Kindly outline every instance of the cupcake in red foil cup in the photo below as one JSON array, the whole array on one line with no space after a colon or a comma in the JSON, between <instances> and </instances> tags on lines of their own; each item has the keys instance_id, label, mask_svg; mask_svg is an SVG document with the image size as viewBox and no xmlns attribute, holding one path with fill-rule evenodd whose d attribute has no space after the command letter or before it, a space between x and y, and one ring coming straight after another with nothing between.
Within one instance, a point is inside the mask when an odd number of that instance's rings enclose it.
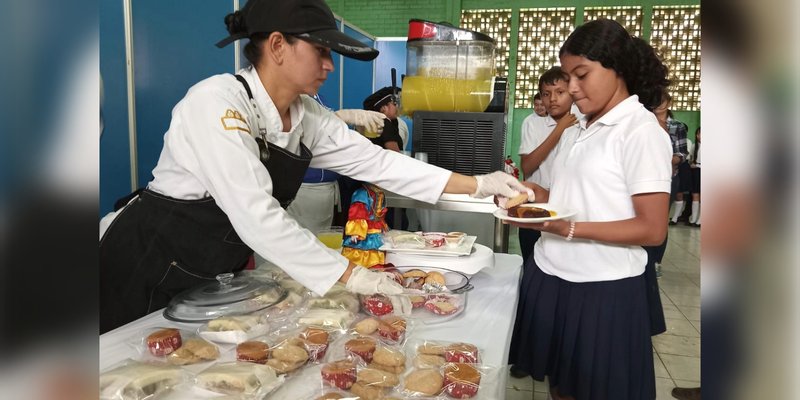
<instances>
[{"instance_id":1,"label":"cupcake in red foil cup","mask_svg":"<svg viewBox=\"0 0 800 400\"><path fill-rule=\"evenodd\" d=\"M427 299L423 296L415 295L409 296L412 306L413 309L421 308L424 307L425 303Z\"/></svg>"},{"instance_id":2,"label":"cupcake in red foil cup","mask_svg":"<svg viewBox=\"0 0 800 400\"><path fill-rule=\"evenodd\" d=\"M468 343L454 343L445 347L444 357L447 362L460 363L478 363L478 356L479 352L477 347Z\"/></svg>"},{"instance_id":3,"label":"cupcake in red foil cup","mask_svg":"<svg viewBox=\"0 0 800 400\"><path fill-rule=\"evenodd\" d=\"M237 361L257 363L260 364L266 364L269 357L269 345L263 342L257 341L246 341L237 345L236 352Z\"/></svg>"},{"instance_id":4,"label":"cupcake in red foil cup","mask_svg":"<svg viewBox=\"0 0 800 400\"><path fill-rule=\"evenodd\" d=\"M317 328L313 328L309 327L299 335L304 342L304 346L309 355L309 361L316 362L322 359L325 355L328 348L329 335L327 331Z\"/></svg>"},{"instance_id":5,"label":"cupcake in red foil cup","mask_svg":"<svg viewBox=\"0 0 800 400\"><path fill-rule=\"evenodd\" d=\"M373 355L376 349L376 340L369 337L360 337L358 338L352 339L346 342L344 346L346 352L359 358L366 364L372 363Z\"/></svg>"},{"instance_id":6,"label":"cupcake in red foil cup","mask_svg":"<svg viewBox=\"0 0 800 400\"><path fill-rule=\"evenodd\" d=\"M404 318L395 316L387 316L380 320L378 327L378 335L393 342L400 342L404 337L407 327L407 323Z\"/></svg>"},{"instance_id":7,"label":"cupcake in red foil cup","mask_svg":"<svg viewBox=\"0 0 800 400\"><path fill-rule=\"evenodd\" d=\"M459 399L472 398L478 393L481 376L479 371L475 368L468 364L460 363L453 363L445 366L444 371L444 382L443 384L445 392L451 397Z\"/></svg>"},{"instance_id":8,"label":"cupcake in red foil cup","mask_svg":"<svg viewBox=\"0 0 800 400\"><path fill-rule=\"evenodd\" d=\"M331 385L344 390L349 389L356 381L357 376L355 364L351 361L347 360L340 360L323 365L321 369L321 376L323 381Z\"/></svg>"},{"instance_id":9,"label":"cupcake in red foil cup","mask_svg":"<svg viewBox=\"0 0 800 400\"><path fill-rule=\"evenodd\" d=\"M362 296L361 300L362 308L368 313L374 316L381 316L389 314L393 312L393 306L390 299L386 296L381 294L374 294L372 295Z\"/></svg>"},{"instance_id":10,"label":"cupcake in red foil cup","mask_svg":"<svg viewBox=\"0 0 800 400\"><path fill-rule=\"evenodd\" d=\"M435 314L440 315L450 315L459 311L461 307L461 301L454 296L442 295L432 295L427 297L424 307Z\"/></svg>"},{"instance_id":11,"label":"cupcake in red foil cup","mask_svg":"<svg viewBox=\"0 0 800 400\"><path fill-rule=\"evenodd\" d=\"M146 337L146 345L151 354L158 357L165 356L173 352L182 346L182 339L179 329L167 328L155 331Z\"/></svg>"}]
</instances>

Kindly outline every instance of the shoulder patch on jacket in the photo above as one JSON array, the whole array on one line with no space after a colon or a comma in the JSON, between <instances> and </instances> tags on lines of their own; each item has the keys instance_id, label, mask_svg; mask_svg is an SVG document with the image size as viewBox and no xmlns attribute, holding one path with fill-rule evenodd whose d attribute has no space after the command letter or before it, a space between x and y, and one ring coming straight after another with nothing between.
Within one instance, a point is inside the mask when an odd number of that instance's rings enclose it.
<instances>
[{"instance_id":1,"label":"shoulder patch on jacket","mask_svg":"<svg viewBox=\"0 0 800 400\"><path fill-rule=\"evenodd\" d=\"M248 125L246 121L240 112L231 109L227 109L224 115L220 118L224 130L237 130L245 132L250 134L250 130Z\"/></svg>"}]
</instances>

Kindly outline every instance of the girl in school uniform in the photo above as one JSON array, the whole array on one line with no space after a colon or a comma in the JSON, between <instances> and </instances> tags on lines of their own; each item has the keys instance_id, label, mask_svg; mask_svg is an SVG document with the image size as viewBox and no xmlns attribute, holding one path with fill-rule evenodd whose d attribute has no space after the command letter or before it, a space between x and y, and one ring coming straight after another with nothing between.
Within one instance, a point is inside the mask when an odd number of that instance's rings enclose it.
<instances>
[{"instance_id":1,"label":"girl in school uniform","mask_svg":"<svg viewBox=\"0 0 800 400\"><path fill-rule=\"evenodd\" d=\"M563 138L554 166L550 191L526 182L535 192L537 202L547 202L578 211L570 220L556 220L537 224L513 223L521 227L542 230L542 236L527 264L522 286L518 315L511 346L511 362L517 375L527 373L537 380L548 378L552 398L557 399L600 400L655 399L655 383L648 306L644 276L647 254L641 246L661 244L666 234L671 174L671 144L652 112L659 104L668 83L666 68L646 42L630 36L622 26L611 20L596 20L578 27L568 38L560 50L561 67L569 76L569 91L576 105L585 116L575 130Z\"/></svg>"}]
</instances>

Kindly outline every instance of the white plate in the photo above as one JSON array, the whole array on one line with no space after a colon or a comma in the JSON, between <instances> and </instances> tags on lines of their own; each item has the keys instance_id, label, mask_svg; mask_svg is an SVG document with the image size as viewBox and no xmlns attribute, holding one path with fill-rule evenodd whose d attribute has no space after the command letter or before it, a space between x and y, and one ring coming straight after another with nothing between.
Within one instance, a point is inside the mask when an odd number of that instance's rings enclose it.
<instances>
[{"instance_id":1,"label":"white plate","mask_svg":"<svg viewBox=\"0 0 800 400\"><path fill-rule=\"evenodd\" d=\"M395 248L388 240L378 249L383 251L406 254L412 254L436 256L465 256L470 255L473 249L473 245L478 237L467 235L462 242L462 243L457 246L452 246L446 245L439 247L411 248Z\"/></svg>"},{"instance_id":2,"label":"white plate","mask_svg":"<svg viewBox=\"0 0 800 400\"><path fill-rule=\"evenodd\" d=\"M521 207L537 207L545 209L549 211L553 211L557 214L551 217L531 218L517 218L508 216L506 209L499 208L492 214L497 218L503 220L526 223L536 223L567 218L575 215L577 211L548 203L529 203L521 205Z\"/></svg>"}]
</instances>

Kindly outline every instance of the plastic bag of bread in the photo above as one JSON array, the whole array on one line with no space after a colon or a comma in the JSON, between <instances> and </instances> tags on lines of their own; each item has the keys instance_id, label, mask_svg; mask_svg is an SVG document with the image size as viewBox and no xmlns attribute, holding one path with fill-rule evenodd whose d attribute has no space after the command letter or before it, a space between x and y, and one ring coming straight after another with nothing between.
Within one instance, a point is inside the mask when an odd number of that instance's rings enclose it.
<instances>
[{"instance_id":1,"label":"plastic bag of bread","mask_svg":"<svg viewBox=\"0 0 800 400\"><path fill-rule=\"evenodd\" d=\"M402 373L405 369L406 357L399 345L391 345L385 342L378 340L376 336L360 335L355 332L352 332L341 336L331 343L328 353L328 360L348 359L361 366L366 367L374 367L398 374Z\"/></svg>"},{"instance_id":2,"label":"plastic bag of bread","mask_svg":"<svg viewBox=\"0 0 800 400\"><path fill-rule=\"evenodd\" d=\"M420 232L413 232L398 230L391 230L384 233L384 242L390 244L395 249L422 249L426 247L426 243L425 240Z\"/></svg>"},{"instance_id":3,"label":"plastic bag of bread","mask_svg":"<svg viewBox=\"0 0 800 400\"><path fill-rule=\"evenodd\" d=\"M310 399L315 400L356 400L359 398L351 394L343 391L330 389L326 389L321 392L315 395Z\"/></svg>"},{"instance_id":4,"label":"plastic bag of bread","mask_svg":"<svg viewBox=\"0 0 800 400\"><path fill-rule=\"evenodd\" d=\"M348 310L337 308L335 309L307 309L297 320L298 324L306 326L319 326L332 329L338 329L342 330L347 329L355 318L355 314Z\"/></svg>"},{"instance_id":5,"label":"plastic bag of bread","mask_svg":"<svg viewBox=\"0 0 800 400\"><path fill-rule=\"evenodd\" d=\"M406 396L412 397L427 396L434 397L438 395L442 392L444 381L444 377L439 369L426 368L424 369L413 369L403 377L403 383L401 387L401 392Z\"/></svg>"},{"instance_id":6,"label":"plastic bag of bread","mask_svg":"<svg viewBox=\"0 0 800 400\"><path fill-rule=\"evenodd\" d=\"M281 348L287 346L296 346L301 348L307 353L306 361L314 363L319 363L323 361L327 353L331 342L335 340L341 333L337 330L321 326L304 326L295 324L294 326L274 332L264 338L275 344L271 352L273 358L279 358L285 356ZM284 357L284 361L298 361Z\"/></svg>"},{"instance_id":7,"label":"plastic bag of bread","mask_svg":"<svg viewBox=\"0 0 800 400\"><path fill-rule=\"evenodd\" d=\"M198 330L198 334L205 339L211 341L221 343L230 343L237 344L267 333L269 329L269 325L263 315L254 314L250 315L236 315L226 316L214 319L203 325Z\"/></svg>"},{"instance_id":8,"label":"plastic bag of bread","mask_svg":"<svg viewBox=\"0 0 800 400\"><path fill-rule=\"evenodd\" d=\"M467 398L484 400L501 398L502 394L502 383L501 375L507 373L505 369L496 367L479 364L453 363L447 363L441 369L443 377L443 389L442 393L448 398L467 399Z\"/></svg>"},{"instance_id":9,"label":"plastic bag of bread","mask_svg":"<svg viewBox=\"0 0 800 400\"><path fill-rule=\"evenodd\" d=\"M254 398L262 398L284 382L284 378L277 375L275 370L268 366L250 363L234 362L215 365L199 373L195 379L195 384L201 388L223 394L252 396Z\"/></svg>"},{"instance_id":10,"label":"plastic bag of bread","mask_svg":"<svg viewBox=\"0 0 800 400\"><path fill-rule=\"evenodd\" d=\"M291 373L299 369L308 362L312 354L316 357L320 356L318 348L314 347L308 345L308 341L301 336L304 330L295 328L294 330L287 332L283 332L279 331L263 337L257 338L257 341L271 343L265 364L271 367L279 374L286 374ZM316 335L306 335L313 336L313 340L324 340ZM240 357L239 360L244 361Z\"/></svg>"},{"instance_id":11,"label":"plastic bag of bread","mask_svg":"<svg viewBox=\"0 0 800 400\"><path fill-rule=\"evenodd\" d=\"M359 301L357 296L346 289L345 285L337 282L323 297L313 296L308 298L306 305L307 309L320 309L327 310L336 309L347 310L354 314L358 313L359 309Z\"/></svg>"},{"instance_id":12,"label":"plastic bag of bread","mask_svg":"<svg viewBox=\"0 0 800 400\"><path fill-rule=\"evenodd\" d=\"M173 352L166 356L168 363L174 365L187 365L213 361L219 358L220 354L218 347L210 342L198 337L190 337L184 341L183 345Z\"/></svg>"},{"instance_id":13,"label":"plastic bag of bread","mask_svg":"<svg viewBox=\"0 0 800 400\"><path fill-rule=\"evenodd\" d=\"M389 315L381 317L366 316L356 320L351 327L351 333L354 332L359 335L372 337L389 344L402 346L405 342L407 336L408 336L413 324L408 320L400 316Z\"/></svg>"},{"instance_id":14,"label":"plastic bag of bread","mask_svg":"<svg viewBox=\"0 0 800 400\"><path fill-rule=\"evenodd\" d=\"M220 352L217 346L191 332L174 328L152 328L141 332L128 342L135 348L141 361L156 361L167 362L168 364L181 366L213 361L219 358Z\"/></svg>"},{"instance_id":15,"label":"plastic bag of bread","mask_svg":"<svg viewBox=\"0 0 800 400\"><path fill-rule=\"evenodd\" d=\"M412 363L419 368L424 368L434 366L439 367L447 362L470 363L475 364L480 363L480 356L481 352L478 347L470 343L422 340L416 340L408 344L408 348L411 349L409 355L412 359Z\"/></svg>"},{"instance_id":16,"label":"plastic bag of bread","mask_svg":"<svg viewBox=\"0 0 800 400\"><path fill-rule=\"evenodd\" d=\"M139 400L153 397L169 390L187 380L187 375L180 368L159 363L152 363L129 360L120 365L100 374L99 381L99 398L103 400Z\"/></svg>"}]
</instances>

